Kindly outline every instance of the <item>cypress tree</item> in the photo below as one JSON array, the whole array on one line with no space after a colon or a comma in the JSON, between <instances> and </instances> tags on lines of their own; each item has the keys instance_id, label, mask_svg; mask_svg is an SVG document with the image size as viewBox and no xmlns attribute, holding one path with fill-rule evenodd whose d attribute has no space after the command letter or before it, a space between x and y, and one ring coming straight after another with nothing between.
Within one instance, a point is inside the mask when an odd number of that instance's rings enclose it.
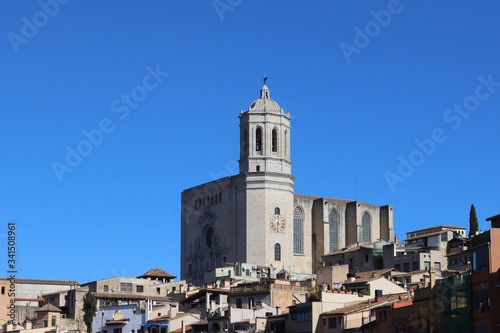
<instances>
[{"instance_id":1,"label":"cypress tree","mask_svg":"<svg viewBox=\"0 0 500 333\"><path fill-rule=\"evenodd\" d=\"M90 333L92 332L92 322L97 310L97 300L95 296L92 292L88 291L85 296L84 299L84 321L87 326L87 332Z\"/></svg>"},{"instance_id":2,"label":"cypress tree","mask_svg":"<svg viewBox=\"0 0 500 333\"><path fill-rule=\"evenodd\" d=\"M478 223L475 208L473 204L471 206L470 212L470 216L469 221L470 227L469 238L475 235L478 230Z\"/></svg>"}]
</instances>

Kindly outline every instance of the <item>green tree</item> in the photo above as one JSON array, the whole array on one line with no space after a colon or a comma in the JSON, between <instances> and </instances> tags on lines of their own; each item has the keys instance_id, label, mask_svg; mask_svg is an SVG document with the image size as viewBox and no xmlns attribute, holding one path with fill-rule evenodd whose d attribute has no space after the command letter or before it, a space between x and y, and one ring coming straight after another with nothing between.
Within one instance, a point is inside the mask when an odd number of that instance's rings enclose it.
<instances>
[{"instance_id":1,"label":"green tree","mask_svg":"<svg viewBox=\"0 0 500 333\"><path fill-rule=\"evenodd\" d=\"M85 294L84 301L84 321L87 326L87 332L90 333L92 332L92 325L93 319L97 311L97 300L93 293L89 291Z\"/></svg>"},{"instance_id":2,"label":"green tree","mask_svg":"<svg viewBox=\"0 0 500 333\"><path fill-rule=\"evenodd\" d=\"M475 208L473 204L471 205L469 223L470 227L469 236L470 237L474 236L478 230L478 223Z\"/></svg>"},{"instance_id":3,"label":"green tree","mask_svg":"<svg viewBox=\"0 0 500 333\"><path fill-rule=\"evenodd\" d=\"M312 302L319 301L319 296L317 292L315 291L311 293L310 292L308 299L308 301Z\"/></svg>"}]
</instances>

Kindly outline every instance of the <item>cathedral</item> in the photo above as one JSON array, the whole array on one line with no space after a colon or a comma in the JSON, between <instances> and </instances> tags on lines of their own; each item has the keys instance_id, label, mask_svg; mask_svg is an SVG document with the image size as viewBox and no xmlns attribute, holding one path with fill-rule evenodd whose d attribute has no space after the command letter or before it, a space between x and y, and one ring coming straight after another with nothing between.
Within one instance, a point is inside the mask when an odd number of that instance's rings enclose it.
<instances>
[{"instance_id":1,"label":"cathedral","mask_svg":"<svg viewBox=\"0 0 500 333\"><path fill-rule=\"evenodd\" d=\"M202 285L204 270L222 266L224 262L242 262L300 273L314 273L321 262L321 256L358 242L373 242L379 240L394 240L393 209L391 205L379 206L356 201L295 194L290 155L291 117L271 97L264 78L264 85L260 91L260 98L252 102L246 111L240 111L240 147L239 174L220 179L184 190L181 196L181 278L196 285Z\"/></svg>"}]
</instances>

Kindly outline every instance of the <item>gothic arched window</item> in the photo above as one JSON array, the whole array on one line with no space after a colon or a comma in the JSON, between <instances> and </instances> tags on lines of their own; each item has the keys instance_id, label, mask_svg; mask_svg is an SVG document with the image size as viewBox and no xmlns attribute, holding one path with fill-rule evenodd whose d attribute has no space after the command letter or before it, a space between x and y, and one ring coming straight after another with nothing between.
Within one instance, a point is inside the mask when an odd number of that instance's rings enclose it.
<instances>
[{"instance_id":1,"label":"gothic arched window","mask_svg":"<svg viewBox=\"0 0 500 333\"><path fill-rule=\"evenodd\" d=\"M277 206L275 209L275 215L280 215L280 210Z\"/></svg>"},{"instance_id":2,"label":"gothic arched window","mask_svg":"<svg viewBox=\"0 0 500 333\"><path fill-rule=\"evenodd\" d=\"M370 242L371 237L370 236L370 217L368 213L366 212L365 212L362 217L362 242Z\"/></svg>"},{"instance_id":3,"label":"gothic arched window","mask_svg":"<svg viewBox=\"0 0 500 333\"><path fill-rule=\"evenodd\" d=\"M262 130L259 126L256 130L256 142L255 140L256 151L261 151L262 149Z\"/></svg>"},{"instance_id":4,"label":"gothic arched window","mask_svg":"<svg viewBox=\"0 0 500 333\"><path fill-rule=\"evenodd\" d=\"M272 134L272 152L277 152L277 130L275 129L273 129Z\"/></svg>"},{"instance_id":5,"label":"gothic arched window","mask_svg":"<svg viewBox=\"0 0 500 333\"><path fill-rule=\"evenodd\" d=\"M302 210L298 207L296 207L294 211L293 220L293 247L294 253L298 254L302 254L303 252L302 236L303 222L303 217Z\"/></svg>"},{"instance_id":6,"label":"gothic arched window","mask_svg":"<svg viewBox=\"0 0 500 333\"><path fill-rule=\"evenodd\" d=\"M329 214L329 237L330 241L329 246L329 252L331 253L337 251L338 247L338 220L336 210L332 209Z\"/></svg>"},{"instance_id":7,"label":"gothic arched window","mask_svg":"<svg viewBox=\"0 0 500 333\"><path fill-rule=\"evenodd\" d=\"M279 243L276 243L275 246L275 261L280 261L281 259L281 247Z\"/></svg>"}]
</instances>

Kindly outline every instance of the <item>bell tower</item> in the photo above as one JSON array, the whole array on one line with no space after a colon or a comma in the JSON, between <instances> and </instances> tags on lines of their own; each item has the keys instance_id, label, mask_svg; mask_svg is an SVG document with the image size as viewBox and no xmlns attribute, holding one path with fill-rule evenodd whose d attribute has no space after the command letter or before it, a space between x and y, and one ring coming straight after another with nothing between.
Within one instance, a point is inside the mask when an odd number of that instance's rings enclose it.
<instances>
[{"instance_id":1,"label":"bell tower","mask_svg":"<svg viewBox=\"0 0 500 333\"><path fill-rule=\"evenodd\" d=\"M236 236L239 249L239 258L244 258L244 262L294 271L293 237L294 233L293 221L294 183L295 178L291 173L290 148L290 115L284 112L277 102L273 101L270 97L270 93L265 77L263 86L260 92L260 98L252 102L247 111L241 111L239 116L240 122L240 140L241 144L239 166L240 173L236 177L241 181L237 185L238 210L237 229L243 231Z\"/></svg>"},{"instance_id":2,"label":"bell tower","mask_svg":"<svg viewBox=\"0 0 500 333\"><path fill-rule=\"evenodd\" d=\"M240 152L239 169L240 173L265 172L269 172L291 174L290 147L290 122L291 118L288 112L286 115L280 105L270 98L270 92L265 83L268 78L264 78L264 85L260 91L260 98L251 103L247 111L240 111Z\"/></svg>"}]
</instances>

